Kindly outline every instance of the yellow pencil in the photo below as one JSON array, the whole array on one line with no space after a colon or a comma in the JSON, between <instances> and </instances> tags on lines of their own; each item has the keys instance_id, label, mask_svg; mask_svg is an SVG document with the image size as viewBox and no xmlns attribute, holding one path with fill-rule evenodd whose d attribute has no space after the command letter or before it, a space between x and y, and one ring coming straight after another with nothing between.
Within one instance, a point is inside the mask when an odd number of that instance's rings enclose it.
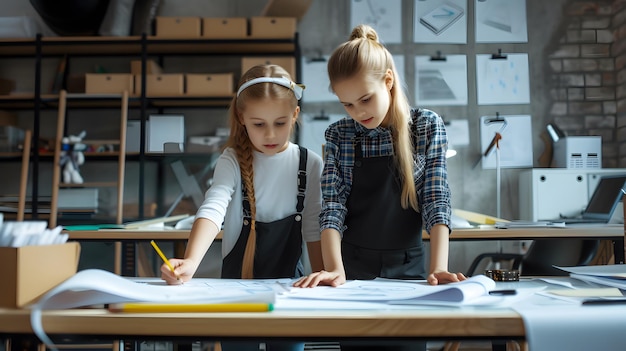
<instances>
[{"instance_id":1,"label":"yellow pencil","mask_svg":"<svg viewBox=\"0 0 626 351\"><path fill-rule=\"evenodd\" d=\"M163 253L157 245L154 240L151 240L151 244L157 253L174 274L175 274L175 269L170 262ZM179 281L180 279L177 274L176 276Z\"/></svg>"},{"instance_id":2,"label":"yellow pencil","mask_svg":"<svg viewBox=\"0 0 626 351\"><path fill-rule=\"evenodd\" d=\"M142 313L169 313L210 312L266 312L274 310L273 303L120 303L109 305L109 310L113 312Z\"/></svg>"}]
</instances>

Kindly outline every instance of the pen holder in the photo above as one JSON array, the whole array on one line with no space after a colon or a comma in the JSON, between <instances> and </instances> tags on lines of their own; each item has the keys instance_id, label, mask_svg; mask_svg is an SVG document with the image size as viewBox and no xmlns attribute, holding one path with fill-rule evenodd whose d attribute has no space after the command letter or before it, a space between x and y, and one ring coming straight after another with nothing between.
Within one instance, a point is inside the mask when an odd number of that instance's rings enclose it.
<instances>
[{"instance_id":1,"label":"pen holder","mask_svg":"<svg viewBox=\"0 0 626 351\"><path fill-rule=\"evenodd\" d=\"M519 270L486 270L485 275L495 281L519 281L520 274Z\"/></svg>"}]
</instances>

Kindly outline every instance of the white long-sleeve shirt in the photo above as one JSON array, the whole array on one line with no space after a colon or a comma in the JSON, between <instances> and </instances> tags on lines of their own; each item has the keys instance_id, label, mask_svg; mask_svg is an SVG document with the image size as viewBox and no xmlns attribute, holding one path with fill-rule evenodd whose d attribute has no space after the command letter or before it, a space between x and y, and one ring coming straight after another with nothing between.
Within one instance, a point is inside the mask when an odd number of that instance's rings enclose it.
<instances>
[{"instance_id":1,"label":"white long-sleeve shirt","mask_svg":"<svg viewBox=\"0 0 626 351\"><path fill-rule=\"evenodd\" d=\"M270 222L284 218L296 212L297 194L297 176L300 154L298 145L289 142L287 149L274 155L270 156L254 151L254 183L256 203L256 221L261 222ZM241 174L235 151L229 148L222 153L217 161L213 177L213 183L205 195L205 200L196 213L196 218L206 218L219 225L223 223L222 257L226 256L232 249L237 241L242 227L243 218ZM320 180L323 164L321 157L308 149L306 193L303 212L302 233L304 242L320 241L320 234L319 215L322 203Z\"/></svg>"}]
</instances>

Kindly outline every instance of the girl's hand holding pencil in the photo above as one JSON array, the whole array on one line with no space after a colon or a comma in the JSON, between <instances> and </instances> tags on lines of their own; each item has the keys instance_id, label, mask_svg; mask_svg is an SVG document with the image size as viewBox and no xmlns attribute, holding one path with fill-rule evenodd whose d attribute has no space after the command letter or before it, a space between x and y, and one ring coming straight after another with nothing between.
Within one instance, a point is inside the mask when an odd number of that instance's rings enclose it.
<instances>
[{"instance_id":1,"label":"girl's hand holding pencil","mask_svg":"<svg viewBox=\"0 0 626 351\"><path fill-rule=\"evenodd\" d=\"M168 284L180 284L184 283L180 276L176 273L175 266L167 258L157 245L154 240L151 240L151 244L157 253L161 258L164 261L164 265L161 267L162 277ZM174 279L175 277L175 282L172 278L172 275ZM177 264L179 260L176 260Z\"/></svg>"}]
</instances>

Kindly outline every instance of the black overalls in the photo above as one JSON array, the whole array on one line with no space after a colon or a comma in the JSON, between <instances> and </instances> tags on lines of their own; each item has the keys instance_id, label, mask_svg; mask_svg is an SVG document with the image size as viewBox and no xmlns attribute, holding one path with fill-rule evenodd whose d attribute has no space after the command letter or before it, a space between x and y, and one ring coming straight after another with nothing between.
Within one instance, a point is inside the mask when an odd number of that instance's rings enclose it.
<instances>
[{"instance_id":1,"label":"black overalls","mask_svg":"<svg viewBox=\"0 0 626 351\"><path fill-rule=\"evenodd\" d=\"M290 278L302 275L302 266L300 259L302 252L302 216L306 187L307 149L300 146L300 155L298 175L298 187L296 213L282 219L268 223L256 222L256 235L257 235L253 277L258 279L269 278ZM242 228L238 239L233 249L223 260L222 269L222 278L241 278L243 258L251 226L250 206L245 188L242 185L244 215Z\"/></svg>"},{"instance_id":2,"label":"black overalls","mask_svg":"<svg viewBox=\"0 0 626 351\"><path fill-rule=\"evenodd\" d=\"M347 201L347 215L345 220L346 228L343 234L342 245L342 255L347 279L372 279L378 277L404 279L425 279L422 235L422 215L411 208L405 209L401 208L401 185L393 156L364 158L362 154L360 136L355 139L355 162L353 170L351 191Z\"/></svg>"}]
</instances>

